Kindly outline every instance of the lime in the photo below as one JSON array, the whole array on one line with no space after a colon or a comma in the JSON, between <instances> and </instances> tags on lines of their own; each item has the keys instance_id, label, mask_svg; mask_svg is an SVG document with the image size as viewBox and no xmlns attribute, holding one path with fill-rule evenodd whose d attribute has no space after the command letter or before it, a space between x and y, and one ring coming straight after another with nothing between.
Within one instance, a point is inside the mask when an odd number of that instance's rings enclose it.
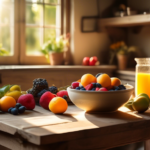
<instances>
[{"instance_id":1,"label":"lime","mask_svg":"<svg viewBox=\"0 0 150 150\"><path fill-rule=\"evenodd\" d=\"M144 93L142 93L138 95L139 96L137 97L142 96L146 97L149 101L150 103L150 99L148 95Z\"/></svg>"},{"instance_id":2,"label":"lime","mask_svg":"<svg viewBox=\"0 0 150 150\"><path fill-rule=\"evenodd\" d=\"M134 110L132 106L134 99L130 99L124 106L131 110Z\"/></svg>"},{"instance_id":3,"label":"lime","mask_svg":"<svg viewBox=\"0 0 150 150\"><path fill-rule=\"evenodd\" d=\"M148 99L144 96L139 96L135 98L134 101L132 105L133 109L139 112L140 113L142 113L146 111L149 107L149 103Z\"/></svg>"}]
</instances>

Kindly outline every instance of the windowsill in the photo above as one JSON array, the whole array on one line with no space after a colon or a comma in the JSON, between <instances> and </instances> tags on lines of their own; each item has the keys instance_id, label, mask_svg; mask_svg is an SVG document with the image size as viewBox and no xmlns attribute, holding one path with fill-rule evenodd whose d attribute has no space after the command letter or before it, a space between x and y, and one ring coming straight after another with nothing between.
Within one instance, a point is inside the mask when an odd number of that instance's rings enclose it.
<instances>
[{"instance_id":1,"label":"windowsill","mask_svg":"<svg viewBox=\"0 0 150 150\"><path fill-rule=\"evenodd\" d=\"M70 70L74 69L72 70L77 69L88 69L86 68L91 69L107 69L116 70L117 68L117 66L113 65L104 65L94 66L90 66L74 65L59 65L55 66L47 65L1 65L0 68L0 70L20 70L24 69L22 70L29 69L53 69L51 70L64 69Z\"/></svg>"}]
</instances>

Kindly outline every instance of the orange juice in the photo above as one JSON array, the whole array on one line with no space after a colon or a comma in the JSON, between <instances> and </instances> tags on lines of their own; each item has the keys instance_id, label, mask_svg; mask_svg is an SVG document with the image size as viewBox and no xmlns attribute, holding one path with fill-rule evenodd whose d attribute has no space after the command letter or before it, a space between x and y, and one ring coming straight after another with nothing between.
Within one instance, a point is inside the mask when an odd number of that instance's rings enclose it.
<instances>
[{"instance_id":1,"label":"orange juice","mask_svg":"<svg viewBox=\"0 0 150 150\"><path fill-rule=\"evenodd\" d=\"M148 95L150 98L150 73L137 73L136 78L136 95L139 95L140 93L144 93Z\"/></svg>"}]
</instances>

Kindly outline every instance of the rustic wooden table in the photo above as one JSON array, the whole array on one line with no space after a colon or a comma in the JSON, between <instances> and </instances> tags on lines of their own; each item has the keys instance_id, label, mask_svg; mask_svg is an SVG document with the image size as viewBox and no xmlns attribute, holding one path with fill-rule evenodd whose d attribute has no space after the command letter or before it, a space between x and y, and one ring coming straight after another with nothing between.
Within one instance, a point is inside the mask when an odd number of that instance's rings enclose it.
<instances>
[{"instance_id":1,"label":"rustic wooden table","mask_svg":"<svg viewBox=\"0 0 150 150\"><path fill-rule=\"evenodd\" d=\"M35 111L28 111L21 115L15 116L5 113L0 112L0 145L9 149L16 150L28 150L32 149L37 150L50 150L48 149L57 150L102 150L110 148L146 140L150 139L150 110L143 114L139 114L135 112L128 111L123 108L117 112L111 113L92 114L88 114L83 111L72 105L68 109L65 114L61 115L56 115L40 107L36 106ZM148 142L145 147L148 149Z\"/></svg>"}]
</instances>

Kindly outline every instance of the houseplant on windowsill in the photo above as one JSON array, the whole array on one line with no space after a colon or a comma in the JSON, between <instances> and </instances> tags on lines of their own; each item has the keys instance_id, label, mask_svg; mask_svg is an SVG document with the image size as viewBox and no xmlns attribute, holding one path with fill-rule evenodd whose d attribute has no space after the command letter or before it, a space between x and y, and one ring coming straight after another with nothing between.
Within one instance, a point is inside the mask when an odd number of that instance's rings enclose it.
<instances>
[{"instance_id":1,"label":"houseplant on windowsill","mask_svg":"<svg viewBox=\"0 0 150 150\"><path fill-rule=\"evenodd\" d=\"M64 63L64 52L66 48L69 43L68 40L69 39L65 37L67 36L61 36L57 38L53 37L51 37L49 41L48 41L44 44L42 49L41 51L45 56L52 66L53 65L63 65Z\"/></svg>"},{"instance_id":2,"label":"houseplant on windowsill","mask_svg":"<svg viewBox=\"0 0 150 150\"><path fill-rule=\"evenodd\" d=\"M126 42L123 41L115 43L111 45L110 44L110 48L111 56L109 64L110 63L111 65L115 57L117 58L118 64L118 69L123 70L125 70L127 67L128 57L131 52L134 52L138 49L134 46L129 47L124 43Z\"/></svg>"}]
</instances>

